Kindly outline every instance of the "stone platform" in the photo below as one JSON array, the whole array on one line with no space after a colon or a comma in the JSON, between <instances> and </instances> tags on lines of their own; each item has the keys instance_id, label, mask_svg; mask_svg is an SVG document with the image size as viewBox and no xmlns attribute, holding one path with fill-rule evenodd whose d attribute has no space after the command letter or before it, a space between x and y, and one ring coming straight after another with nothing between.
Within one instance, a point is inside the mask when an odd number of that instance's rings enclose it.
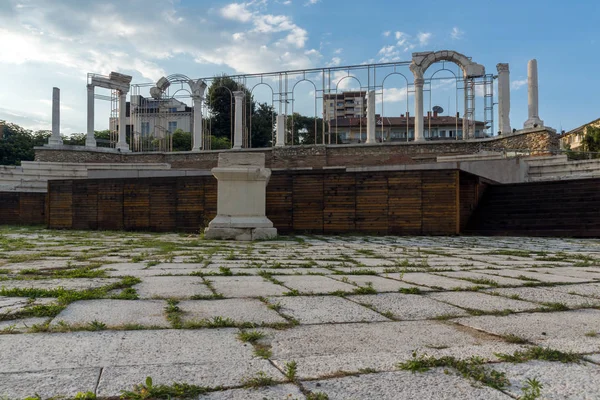
<instances>
[{"instance_id":1,"label":"stone platform","mask_svg":"<svg viewBox=\"0 0 600 400\"><path fill-rule=\"evenodd\" d=\"M52 231L36 228L16 228L0 226L0 372L0 398L20 399L38 393L43 400L55 396L73 397L79 392L93 392L100 398L114 398L153 377L154 386L186 383L205 399L397 399L400 392L406 398L513 399L523 395L529 378L541 382L541 399L596 398L600 390L600 240L457 237L293 236L251 243L214 242L192 235L109 232ZM461 360L480 356L485 376L492 377L487 385L459 373L446 356ZM440 366L421 373L409 371L433 356ZM568 362L549 361L540 348L556 350L557 359Z\"/></svg>"}]
</instances>

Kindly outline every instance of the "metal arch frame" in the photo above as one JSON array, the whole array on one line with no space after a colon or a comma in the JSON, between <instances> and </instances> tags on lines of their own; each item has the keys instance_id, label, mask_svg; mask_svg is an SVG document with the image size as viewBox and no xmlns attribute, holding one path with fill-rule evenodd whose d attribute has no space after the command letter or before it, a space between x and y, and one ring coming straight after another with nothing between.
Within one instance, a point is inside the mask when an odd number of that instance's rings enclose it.
<instances>
[{"instance_id":1,"label":"metal arch frame","mask_svg":"<svg viewBox=\"0 0 600 400\"><path fill-rule=\"evenodd\" d=\"M250 91L251 99L253 99L254 91L258 86L264 85L268 87L271 91L271 104L272 110L271 115L272 119L271 130L271 140L273 144L275 140L275 132L273 131L274 121L274 112L275 114L274 106L274 102L275 92L273 88L270 84L263 82L261 78L261 82L254 85ZM251 147L252 127L252 109L250 115L250 119L249 136L248 140L249 144L249 147Z\"/></svg>"},{"instance_id":2,"label":"metal arch frame","mask_svg":"<svg viewBox=\"0 0 600 400\"><path fill-rule=\"evenodd\" d=\"M442 68L435 71L429 77L427 81L430 87L429 92L429 107L431 112L431 82L436 74L443 71L447 71L451 73L454 77L455 85L455 108L458 109L458 92L459 90L458 83L460 79L455 72L445 67L445 60L442 63ZM458 119L456 116L455 121L455 140L458 140ZM428 131L429 136L431 139L431 121L428 117L428 124L429 122ZM450 80L453 78L438 78L444 80ZM456 64L459 68L460 68L460 65ZM464 117L464 109L463 111L463 119Z\"/></svg>"},{"instance_id":3,"label":"metal arch frame","mask_svg":"<svg viewBox=\"0 0 600 400\"><path fill-rule=\"evenodd\" d=\"M350 78L355 79L359 84L359 91L362 91L363 89L362 83L356 76L350 75L350 71L348 69L348 75L343 77L337 81L334 93L337 97L339 84L345 79ZM337 105L334 109L335 130L336 136L336 144L338 144L338 126L337 109ZM363 140L362 139L362 116L359 119L359 141ZM329 134L329 144L331 144L331 129ZM367 92L370 88L367 85ZM362 110L361 113L362 114Z\"/></svg>"},{"instance_id":4,"label":"metal arch frame","mask_svg":"<svg viewBox=\"0 0 600 400\"><path fill-rule=\"evenodd\" d=\"M385 82L390 76L395 75L400 75L405 79L406 83L406 97L407 117L406 119L407 123L406 140L408 143L409 137L409 122L408 111L409 87L410 85L407 77L403 74L394 70L395 71L390 73L383 78L381 86L382 90L381 92L382 100L382 110L381 115L382 115L381 138L383 143L384 122L383 117L384 119L384 112L385 92L384 94L385 86Z\"/></svg>"},{"instance_id":5,"label":"metal arch frame","mask_svg":"<svg viewBox=\"0 0 600 400\"><path fill-rule=\"evenodd\" d=\"M294 142L294 106L295 102L294 95L296 86L300 83L304 82L308 82L312 84L314 88L314 102L315 110L314 114L315 118L314 125L315 123L315 140L314 144L317 144L317 88L315 84L312 80L308 79L304 75L303 79L299 80L293 85L291 93L292 115L292 125L291 129L292 137L292 146Z\"/></svg>"}]
</instances>

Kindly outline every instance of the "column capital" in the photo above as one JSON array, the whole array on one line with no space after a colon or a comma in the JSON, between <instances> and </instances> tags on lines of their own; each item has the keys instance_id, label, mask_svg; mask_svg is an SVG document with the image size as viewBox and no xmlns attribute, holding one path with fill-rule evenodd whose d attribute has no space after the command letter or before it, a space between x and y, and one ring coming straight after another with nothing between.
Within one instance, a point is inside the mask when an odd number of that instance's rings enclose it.
<instances>
[{"instance_id":1,"label":"column capital","mask_svg":"<svg viewBox=\"0 0 600 400\"><path fill-rule=\"evenodd\" d=\"M424 84L424 78L415 78L414 81L414 85L417 86L423 86Z\"/></svg>"},{"instance_id":2,"label":"column capital","mask_svg":"<svg viewBox=\"0 0 600 400\"><path fill-rule=\"evenodd\" d=\"M204 101L205 97L203 96L197 95L193 95L192 93L191 97L194 101L195 102L199 102L197 101L201 102Z\"/></svg>"},{"instance_id":3,"label":"column capital","mask_svg":"<svg viewBox=\"0 0 600 400\"><path fill-rule=\"evenodd\" d=\"M498 63L496 67L497 67L497 71L500 73L501 72L509 72L509 64L507 63Z\"/></svg>"},{"instance_id":4,"label":"column capital","mask_svg":"<svg viewBox=\"0 0 600 400\"><path fill-rule=\"evenodd\" d=\"M243 91L234 91L233 94L236 99L239 98L243 99L245 96L245 92Z\"/></svg>"}]
</instances>

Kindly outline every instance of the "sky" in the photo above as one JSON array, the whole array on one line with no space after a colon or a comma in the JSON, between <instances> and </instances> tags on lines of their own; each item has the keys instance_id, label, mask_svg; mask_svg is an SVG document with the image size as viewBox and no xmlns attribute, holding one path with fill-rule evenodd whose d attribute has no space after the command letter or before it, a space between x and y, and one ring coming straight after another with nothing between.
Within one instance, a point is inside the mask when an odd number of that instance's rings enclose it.
<instances>
[{"instance_id":1,"label":"sky","mask_svg":"<svg viewBox=\"0 0 600 400\"><path fill-rule=\"evenodd\" d=\"M243 2L197 0L0 0L0 118L34 130L51 128L52 87L61 88L61 129L64 134L86 131L86 73L107 74L114 71L132 75L134 83L155 82L162 76L179 73L196 78L224 73L237 74L411 60L412 52L454 50L485 66L487 73L496 74L496 63L510 63L511 84L511 126L520 129L527 118L527 61L534 58L538 60L540 115L546 126L567 131L600 117L600 25L597 20L597 0L496 0L430 1L286 0L254 0ZM425 110L440 104L448 113L459 112L453 80L432 82L432 102L425 95ZM395 115L408 108L413 115L412 95L408 100L400 80L391 79L384 95L384 115ZM297 96L297 110L313 114L314 91L309 88ZM97 99L96 129L104 129L108 126L109 105ZM436 77L451 76L449 71L441 71ZM476 118L482 118L482 107L478 107ZM430 67L429 76L441 67ZM352 83L339 88L352 89ZM377 112L382 112L380 98Z\"/></svg>"}]
</instances>

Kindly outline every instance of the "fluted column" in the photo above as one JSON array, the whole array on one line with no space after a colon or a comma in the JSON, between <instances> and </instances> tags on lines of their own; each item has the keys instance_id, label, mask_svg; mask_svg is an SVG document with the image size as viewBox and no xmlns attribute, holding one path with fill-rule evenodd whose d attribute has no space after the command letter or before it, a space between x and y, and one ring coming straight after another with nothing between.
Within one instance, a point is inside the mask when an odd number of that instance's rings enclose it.
<instances>
[{"instance_id":1,"label":"fluted column","mask_svg":"<svg viewBox=\"0 0 600 400\"><path fill-rule=\"evenodd\" d=\"M119 93L119 115L118 119L119 123L118 132L118 142L116 147L119 151L124 152L130 152L129 146L126 141L126 100L127 92L121 91Z\"/></svg>"},{"instance_id":2,"label":"fluted column","mask_svg":"<svg viewBox=\"0 0 600 400\"><path fill-rule=\"evenodd\" d=\"M423 92L424 78L417 78L414 80L415 90L415 121L414 125L415 133L415 141L425 141L423 127L424 120L423 113Z\"/></svg>"},{"instance_id":3,"label":"fluted column","mask_svg":"<svg viewBox=\"0 0 600 400\"><path fill-rule=\"evenodd\" d=\"M62 145L63 143L60 134L60 89L55 87L53 88L52 105L52 134L47 143L52 146L57 145Z\"/></svg>"},{"instance_id":4,"label":"fluted column","mask_svg":"<svg viewBox=\"0 0 600 400\"><path fill-rule=\"evenodd\" d=\"M234 138L233 149L242 149L243 125L243 102L245 93L242 91L235 91L233 93L235 100L235 111L234 134Z\"/></svg>"},{"instance_id":5,"label":"fluted column","mask_svg":"<svg viewBox=\"0 0 600 400\"><path fill-rule=\"evenodd\" d=\"M95 86L91 85L87 85L87 132L85 145L89 147L96 147L96 143L94 129L95 108L94 95Z\"/></svg>"},{"instance_id":6,"label":"fluted column","mask_svg":"<svg viewBox=\"0 0 600 400\"><path fill-rule=\"evenodd\" d=\"M537 126L539 127L543 126L543 121L539 118L538 97L538 81L537 60L533 59L528 62L528 120L524 124L524 128L533 128Z\"/></svg>"},{"instance_id":7,"label":"fluted column","mask_svg":"<svg viewBox=\"0 0 600 400\"><path fill-rule=\"evenodd\" d=\"M509 64L505 63L497 63L498 79L498 104L499 126L499 130L501 134L509 134L512 130L510 124L510 77Z\"/></svg>"},{"instance_id":8,"label":"fluted column","mask_svg":"<svg viewBox=\"0 0 600 400\"><path fill-rule=\"evenodd\" d=\"M367 133L366 144L372 144L376 143L375 133L376 131L375 105L375 104L375 91L367 91Z\"/></svg>"},{"instance_id":9,"label":"fluted column","mask_svg":"<svg viewBox=\"0 0 600 400\"><path fill-rule=\"evenodd\" d=\"M192 151L197 152L202 150L203 144L203 132L202 123L203 119L202 112L202 107L203 97L197 96L193 96L193 105L194 109L193 114L193 144Z\"/></svg>"}]
</instances>

